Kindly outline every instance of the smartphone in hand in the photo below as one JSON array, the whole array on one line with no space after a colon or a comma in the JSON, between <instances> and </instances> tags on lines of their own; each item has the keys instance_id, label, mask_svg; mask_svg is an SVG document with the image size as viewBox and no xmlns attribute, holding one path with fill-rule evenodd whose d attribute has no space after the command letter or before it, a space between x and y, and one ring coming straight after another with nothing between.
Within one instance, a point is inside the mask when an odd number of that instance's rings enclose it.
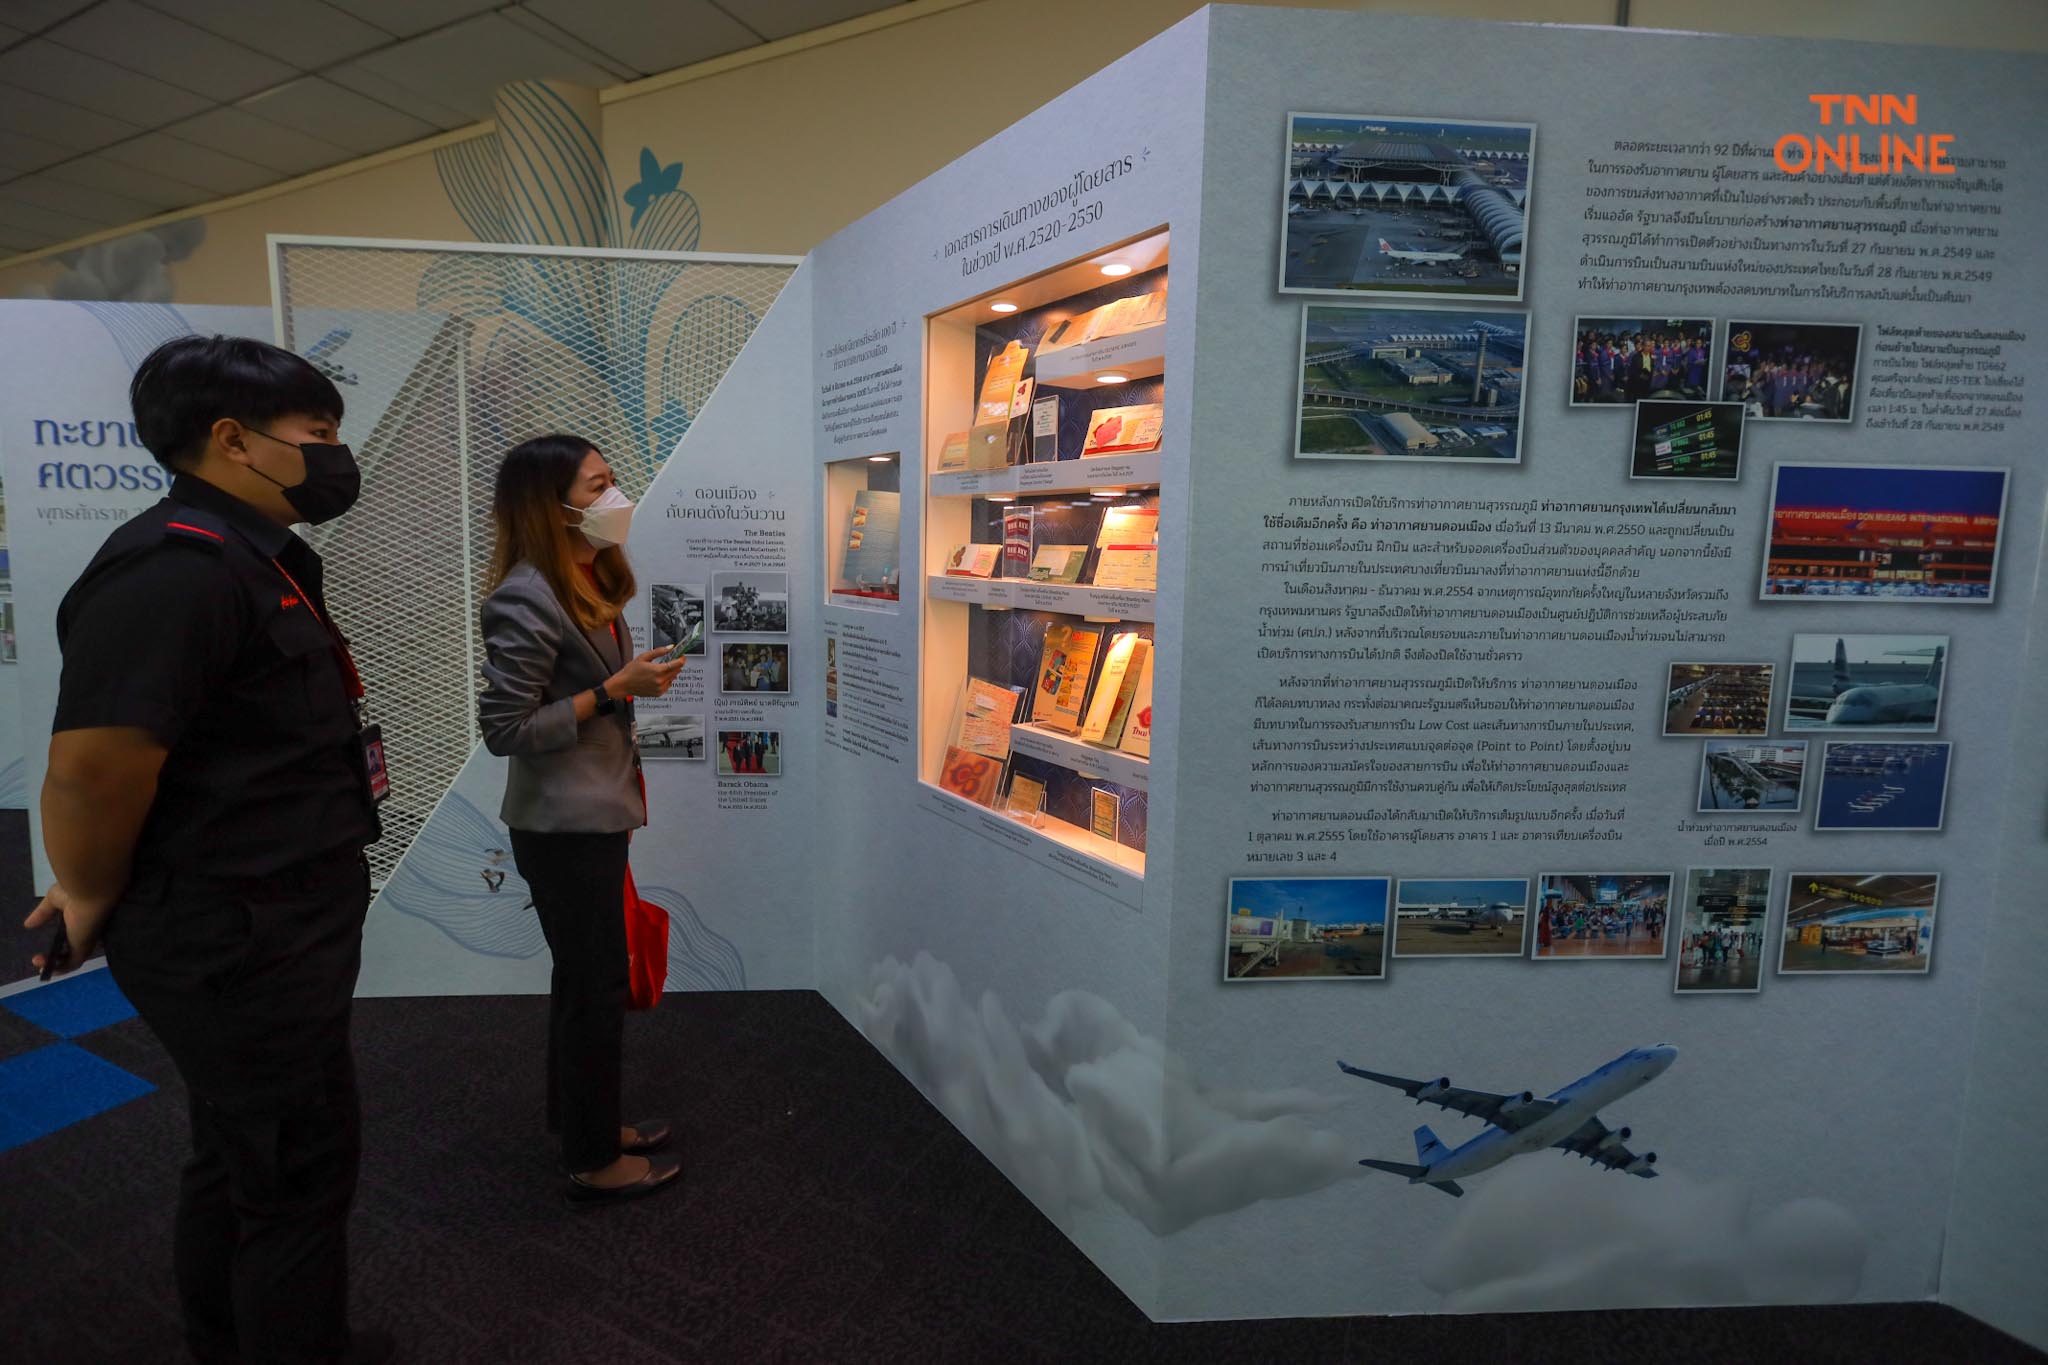
<instances>
[{"instance_id":1,"label":"smartphone in hand","mask_svg":"<svg viewBox=\"0 0 2048 1365\"><path fill-rule=\"evenodd\" d=\"M660 662L665 665L676 661L681 658L703 638L703 624L700 620L692 626L688 634L660 657Z\"/></svg>"}]
</instances>

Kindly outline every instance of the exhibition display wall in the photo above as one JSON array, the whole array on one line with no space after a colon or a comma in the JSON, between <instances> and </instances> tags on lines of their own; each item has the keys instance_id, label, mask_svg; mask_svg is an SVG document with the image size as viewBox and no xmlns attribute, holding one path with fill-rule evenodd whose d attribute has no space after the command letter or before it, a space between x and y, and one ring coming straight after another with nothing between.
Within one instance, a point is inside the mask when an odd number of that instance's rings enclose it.
<instances>
[{"instance_id":1,"label":"exhibition display wall","mask_svg":"<svg viewBox=\"0 0 2048 1365\"><path fill-rule=\"evenodd\" d=\"M645 493L632 537L638 643L699 642L675 694L639 712L653 824L634 841L636 879L671 915L671 989L816 987L1149 1315L1173 1318L1949 1298L1997 1324L2048 1341L2028 1270L2044 1260L2042 1196L2013 1179L2045 1154L2029 951L2045 853L2039 571L2048 482L2035 459L2044 190L2020 163L2038 124L2038 57L1220 7L1194 16L820 246L790 281ZM542 990L547 967L496 817L503 765L475 754L392 876L365 940L367 993ZM438 922L399 903L426 893L451 909ZM8 492L32 468L8 441Z\"/></svg>"}]
</instances>

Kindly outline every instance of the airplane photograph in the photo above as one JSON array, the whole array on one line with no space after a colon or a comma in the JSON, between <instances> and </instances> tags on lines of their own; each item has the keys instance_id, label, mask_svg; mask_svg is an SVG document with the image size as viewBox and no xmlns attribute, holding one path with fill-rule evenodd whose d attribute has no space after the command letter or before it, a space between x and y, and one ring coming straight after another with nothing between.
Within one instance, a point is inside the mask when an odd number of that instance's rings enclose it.
<instances>
[{"instance_id":1,"label":"airplane photograph","mask_svg":"<svg viewBox=\"0 0 2048 1365\"><path fill-rule=\"evenodd\" d=\"M1366 1158L1358 1163L1459 1197L1465 1192L1459 1182L1523 1154L1552 1148L1585 1159L1602 1168L1648 1178L1657 1176L1655 1152L1638 1155L1627 1148L1633 1130L1625 1126L1610 1128L1598 1115L1598 1110L1638 1090L1662 1074L1677 1058L1677 1048L1666 1043L1629 1051L1548 1096L1539 1099L1530 1091L1504 1094L1454 1087L1447 1076L1420 1081L1336 1063L1343 1073L1399 1090L1410 1099L1483 1120L1486 1130L1455 1148L1447 1146L1426 1123L1413 1131L1417 1159L1412 1163Z\"/></svg>"},{"instance_id":2,"label":"airplane photograph","mask_svg":"<svg viewBox=\"0 0 2048 1365\"><path fill-rule=\"evenodd\" d=\"M1386 238L1378 238L1378 253L1399 262L1420 264L1427 263L1448 263L1464 259L1467 253L1464 249L1444 251L1440 250L1405 249L1393 247Z\"/></svg>"},{"instance_id":3,"label":"airplane photograph","mask_svg":"<svg viewBox=\"0 0 2048 1365\"><path fill-rule=\"evenodd\" d=\"M1935 732L1938 728L1949 639L1946 635L1845 635L1800 634L1794 636L1791 678L1785 721L1786 731Z\"/></svg>"},{"instance_id":4,"label":"airplane photograph","mask_svg":"<svg viewBox=\"0 0 2048 1365\"><path fill-rule=\"evenodd\" d=\"M1530 884L1526 879L1405 879L1399 884L1391 947L1395 957L1519 956L1523 955Z\"/></svg>"}]
</instances>

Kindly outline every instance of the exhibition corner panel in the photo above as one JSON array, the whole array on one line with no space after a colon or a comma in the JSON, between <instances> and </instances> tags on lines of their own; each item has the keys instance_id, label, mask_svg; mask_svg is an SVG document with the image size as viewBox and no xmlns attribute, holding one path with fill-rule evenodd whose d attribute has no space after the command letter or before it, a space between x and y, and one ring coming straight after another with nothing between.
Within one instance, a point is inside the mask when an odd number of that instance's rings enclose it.
<instances>
[{"instance_id":1,"label":"exhibition corner panel","mask_svg":"<svg viewBox=\"0 0 2048 1365\"><path fill-rule=\"evenodd\" d=\"M1156 637L1161 519L1179 511L1161 498L1164 452L1186 437L1166 427L1169 231L1160 227L994 289L926 318L925 420L914 482L923 499L920 593L923 621L918 769L929 807L1068 876L1135 906L1145 872L1156 653L1173 645Z\"/></svg>"}]
</instances>

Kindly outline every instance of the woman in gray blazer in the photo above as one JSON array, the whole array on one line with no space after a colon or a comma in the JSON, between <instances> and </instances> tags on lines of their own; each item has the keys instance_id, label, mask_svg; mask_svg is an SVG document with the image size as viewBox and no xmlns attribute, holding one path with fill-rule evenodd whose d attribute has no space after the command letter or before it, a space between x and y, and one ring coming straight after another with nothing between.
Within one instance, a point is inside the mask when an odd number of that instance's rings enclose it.
<instances>
[{"instance_id":1,"label":"woman in gray blazer","mask_svg":"<svg viewBox=\"0 0 2048 1365\"><path fill-rule=\"evenodd\" d=\"M489 595L481 610L486 659L479 708L481 732L490 752L510 758L502 816L552 955L547 1098L549 1130L560 1134L571 1203L600 1203L643 1195L673 1184L681 1168L674 1159L646 1157L671 1136L666 1122L621 1126L621 1049L629 977L623 899L629 839L647 819L632 713L633 698L665 695L685 661L662 662L662 649L634 655L621 611L636 589L623 549L633 509L597 448L582 438L556 434L526 442L508 453L497 474L493 504L496 534Z\"/></svg>"}]
</instances>

